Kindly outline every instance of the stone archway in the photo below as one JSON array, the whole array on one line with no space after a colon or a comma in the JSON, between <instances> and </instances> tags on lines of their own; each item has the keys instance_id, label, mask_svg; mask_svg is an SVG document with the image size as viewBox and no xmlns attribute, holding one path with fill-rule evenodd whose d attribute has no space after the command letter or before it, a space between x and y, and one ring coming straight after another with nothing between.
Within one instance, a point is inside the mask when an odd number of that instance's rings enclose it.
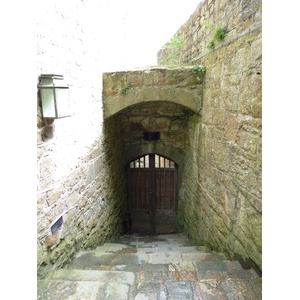
<instances>
[{"instance_id":1,"label":"stone archway","mask_svg":"<svg viewBox=\"0 0 300 300\"><path fill-rule=\"evenodd\" d=\"M179 104L197 113L201 109L202 87L203 77L193 73L191 65L186 67L170 68L158 67L142 70L119 72L103 73L103 98L104 118L108 118L113 115L131 106L150 101L158 102L157 105L162 101L167 101L172 103Z\"/></svg>"},{"instance_id":2,"label":"stone archway","mask_svg":"<svg viewBox=\"0 0 300 300\"><path fill-rule=\"evenodd\" d=\"M188 124L195 114L192 110L182 105L169 101L158 101L156 100L137 103L125 108L104 120L106 140L110 144L108 154L116 157L110 159L112 167L117 165L116 160L118 158L118 164L124 165L124 179L125 177L125 165L139 157L152 153L166 157L171 160L176 162L178 166L177 183L178 198L176 220L177 224L171 228L167 228L169 232L174 231L182 232L183 228L183 199L181 191L182 185L185 155L185 151L189 144L189 139ZM160 132L159 140L149 141L144 139L144 132Z\"/></svg>"}]
</instances>

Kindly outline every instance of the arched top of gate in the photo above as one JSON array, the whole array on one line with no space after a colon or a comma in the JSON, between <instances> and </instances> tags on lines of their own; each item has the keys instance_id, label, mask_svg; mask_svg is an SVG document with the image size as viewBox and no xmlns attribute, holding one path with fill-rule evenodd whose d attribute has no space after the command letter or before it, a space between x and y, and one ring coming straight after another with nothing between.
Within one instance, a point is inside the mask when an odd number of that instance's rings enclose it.
<instances>
[{"instance_id":1,"label":"arched top of gate","mask_svg":"<svg viewBox=\"0 0 300 300\"><path fill-rule=\"evenodd\" d=\"M173 161L180 169L183 164L184 157L184 153L182 150L171 147L166 147L159 145L154 149L152 149L151 144L149 148L147 145L132 145L129 152L125 152L124 155L124 166L129 166L127 165L139 158L150 154L155 154L162 157L172 161Z\"/></svg>"},{"instance_id":2,"label":"arched top of gate","mask_svg":"<svg viewBox=\"0 0 300 300\"><path fill-rule=\"evenodd\" d=\"M178 166L176 162L170 158L156 153L150 153L146 154L140 155L127 163L126 166L128 168L149 168L150 163L149 162L149 156L154 154L155 158L155 168L166 168L173 169L177 167Z\"/></svg>"},{"instance_id":3,"label":"arched top of gate","mask_svg":"<svg viewBox=\"0 0 300 300\"><path fill-rule=\"evenodd\" d=\"M171 68L157 67L148 69L122 72L103 73L103 104L104 118L106 119L131 106L148 102L157 102L158 106L160 101L176 103L196 113L200 109L202 94L202 83L203 79L201 75L193 74L191 65L186 67Z\"/></svg>"}]
</instances>

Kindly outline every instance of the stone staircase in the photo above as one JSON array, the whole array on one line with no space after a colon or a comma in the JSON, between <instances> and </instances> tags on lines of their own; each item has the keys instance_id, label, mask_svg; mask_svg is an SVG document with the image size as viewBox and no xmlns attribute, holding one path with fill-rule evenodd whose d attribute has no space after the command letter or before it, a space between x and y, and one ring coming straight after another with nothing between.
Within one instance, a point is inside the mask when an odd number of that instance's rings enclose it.
<instances>
[{"instance_id":1,"label":"stone staircase","mask_svg":"<svg viewBox=\"0 0 300 300\"><path fill-rule=\"evenodd\" d=\"M262 284L261 277L252 269L246 270L236 261L228 261L223 255L212 252L202 246L198 246L181 234L150 236L128 235L120 238L113 243L107 243L91 251L80 251L66 268L54 271L46 278L38 281L38 299L100 299L123 300L166 299L170 300L181 299L200 299L204 300L217 299L262 299Z\"/></svg>"}]
</instances>

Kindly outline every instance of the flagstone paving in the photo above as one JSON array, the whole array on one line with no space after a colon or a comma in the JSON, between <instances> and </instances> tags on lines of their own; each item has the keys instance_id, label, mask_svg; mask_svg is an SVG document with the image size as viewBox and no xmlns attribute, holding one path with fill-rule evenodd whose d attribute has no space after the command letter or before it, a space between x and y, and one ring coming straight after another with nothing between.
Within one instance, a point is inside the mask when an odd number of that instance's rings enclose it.
<instances>
[{"instance_id":1,"label":"flagstone paving","mask_svg":"<svg viewBox=\"0 0 300 300\"><path fill-rule=\"evenodd\" d=\"M181 234L149 236L130 235L122 236L113 243L107 243L91 251L82 251L78 252L71 263L64 268L53 271L47 278L38 281L38 299L54 300L61 299L77 299L142 300L162 299L171 300L187 299L208 300L221 300L262 299L262 278L252 269L244 270L238 261L229 261L223 255L209 251L206 247L197 245Z\"/></svg>"}]
</instances>

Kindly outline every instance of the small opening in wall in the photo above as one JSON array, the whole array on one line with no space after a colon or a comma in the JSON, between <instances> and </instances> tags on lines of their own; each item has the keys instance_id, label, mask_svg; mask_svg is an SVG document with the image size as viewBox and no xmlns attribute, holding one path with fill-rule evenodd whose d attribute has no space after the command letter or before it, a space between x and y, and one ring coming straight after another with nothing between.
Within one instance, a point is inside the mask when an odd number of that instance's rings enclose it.
<instances>
[{"instance_id":1,"label":"small opening in wall","mask_svg":"<svg viewBox=\"0 0 300 300\"><path fill-rule=\"evenodd\" d=\"M53 225L51 227L51 233L54 234L62 224L63 222L63 218L61 215L61 217L57 219Z\"/></svg>"},{"instance_id":2,"label":"small opening in wall","mask_svg":"<svg viewBox=\"0 0 300 300\"><path fill-rule=\"evenodd\" d=\"M143 139L147 141L152 141L159 140L160 138L160 132L150 132L146 131L148 132L143 132Z\"/></svg>"}]
</instances>

